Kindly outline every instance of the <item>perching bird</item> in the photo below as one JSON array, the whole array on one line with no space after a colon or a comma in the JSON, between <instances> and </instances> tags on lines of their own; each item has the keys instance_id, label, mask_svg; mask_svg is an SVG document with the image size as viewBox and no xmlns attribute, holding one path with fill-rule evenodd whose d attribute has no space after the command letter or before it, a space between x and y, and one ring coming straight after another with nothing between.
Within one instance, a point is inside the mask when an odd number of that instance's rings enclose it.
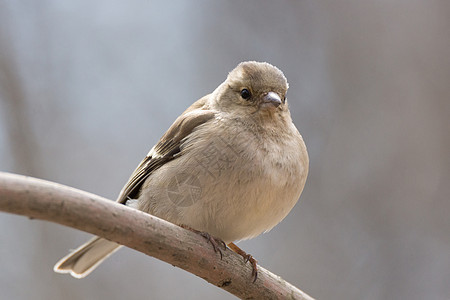
<instances>
[{"instance_id":1,"label":"perching bird","mask_svg":"<svg viewBox=\"0 0 450 300\"><path fill-rule=\"evenodd\" d=\"M256 281L256 261L235 245L233 241L249 239L268 231L284 219L297 202L303 189L308 172L309 159L304 141L292 121L286 99L288 84L284 74L277 68L267 63L251 61L240 63L214 91L195 102L175 120L173 124L138 166L120 193L117 201L195 231L207 233L217 252L217 241L223 241L234 250L252 262ZM121 245L99 237L95 237L59 261L53 269L60 273L68 273L77 278L85 277Z\"/></svg>"}]
</instances>

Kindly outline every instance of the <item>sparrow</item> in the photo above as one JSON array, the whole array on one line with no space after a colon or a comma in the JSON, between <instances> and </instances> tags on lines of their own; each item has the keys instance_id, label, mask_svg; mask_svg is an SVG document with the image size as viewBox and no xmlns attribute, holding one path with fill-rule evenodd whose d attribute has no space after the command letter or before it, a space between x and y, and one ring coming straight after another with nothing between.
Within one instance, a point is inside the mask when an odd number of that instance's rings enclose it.
<instances>
[{"instance_id":1,"label":"sparrow","mask_svg":"<svg viewBox=\"0 0 450 300\"><path fill-rule=\"evenodd\" d=\"M212 243L215 251L220 251L218 245L226 245L252 263L254 280L257 276L256 260L232 242L253 238L270 230L287 216L300 197L308 174L309 160L306 147L302 137L292 121L286 97L288 83L282 71L269 63L249 61L240 63L214 91L195 102L182 113L137 167L119 194L117 202L140 210L200 233ZM54 267L55 272L68 273L77 278L84 278L121 246L116 243L99 237L95 237L60 260Z\"/></svg>"}]
</instances>

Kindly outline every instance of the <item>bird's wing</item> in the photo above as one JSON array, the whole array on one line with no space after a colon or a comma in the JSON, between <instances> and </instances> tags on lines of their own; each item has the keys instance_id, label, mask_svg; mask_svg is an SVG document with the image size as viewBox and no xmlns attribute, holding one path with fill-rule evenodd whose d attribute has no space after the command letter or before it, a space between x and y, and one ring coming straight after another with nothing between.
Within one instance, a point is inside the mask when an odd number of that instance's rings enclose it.
<instances>
[{"instance_id":1,"label":"bird's wing","mask_svg":"<svg viewBox=\"0 0 450 300\"><path fill-rule=\"evenodd\" d=\"M132 174L130 178L121 191L117 200L120 203L124 203L129 199L136 199L138 195L142 185L146 179L152 172L171 160L180 155L180 147L184 139L198 126L207 122L214 117L214 111L205 108L205 97L196 102L190 107L179 117L176 120L168 130L151 150L138 166Z\"/></svg>"}]
</instances>

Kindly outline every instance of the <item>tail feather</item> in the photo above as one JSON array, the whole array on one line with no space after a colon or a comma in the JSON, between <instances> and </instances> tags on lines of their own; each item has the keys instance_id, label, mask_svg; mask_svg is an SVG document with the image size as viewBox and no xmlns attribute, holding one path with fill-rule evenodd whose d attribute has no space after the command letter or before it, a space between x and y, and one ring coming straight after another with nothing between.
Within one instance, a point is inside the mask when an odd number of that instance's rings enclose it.
<instances>
[{"instance_id":1,"label":"tail feather","mask_svg":"<svg viewBox=\"0 0 450 300\"><path fill-rule=\"evenodd\" d=\"M99 264L121 247L122 246L118 244L99 237L96 237L82 245L73 252L59 260L54 267L54 271L60 273L69 273L76 278L83 278L92 272Z\"/></svg>"}]
</instances>

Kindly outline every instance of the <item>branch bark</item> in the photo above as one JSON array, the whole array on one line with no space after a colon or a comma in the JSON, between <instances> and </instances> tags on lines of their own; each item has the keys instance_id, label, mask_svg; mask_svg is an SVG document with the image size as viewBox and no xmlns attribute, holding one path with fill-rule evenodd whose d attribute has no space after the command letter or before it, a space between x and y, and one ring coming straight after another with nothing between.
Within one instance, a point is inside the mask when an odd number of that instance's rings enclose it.
<instances>
[{"instance_id":1,"label":"branch bark","mask_svg":"<svg viewBox=\"0 0 450 300\"><path fill-rule=\"evenodd\" d=\"M223 251L223 259L215 253L203 237L159 218L117 203L96 195L51 182L24 176L0 172L0 211L12 213L52 222L78 229L103 237L164 261L192 273L242 299L314 299L280 277L259 266L257 282L252 283L251 273L252 269L250 265L244 263L242 257L230 250Z\"/></svg>"}]
</instances>

